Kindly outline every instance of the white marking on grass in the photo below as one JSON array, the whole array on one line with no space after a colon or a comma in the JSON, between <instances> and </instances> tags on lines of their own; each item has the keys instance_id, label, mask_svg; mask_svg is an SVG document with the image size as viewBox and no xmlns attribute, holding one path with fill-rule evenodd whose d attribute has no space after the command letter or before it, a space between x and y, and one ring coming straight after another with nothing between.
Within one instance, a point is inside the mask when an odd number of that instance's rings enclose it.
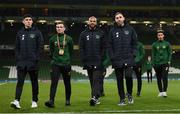
<instances>
[{"instance_id":1,"label":"white marking on grass","mask_svg":"<svg viewBox=\"0 0 180 114\"><path fill-rule=\"evenodd\" d=\"M109 113L107 114L114 113L162 113L160 112L168 113L172 113L170 112L175 113L180 112L180 109L162 109L158 110L124 110L114 111L116 110L108 111L89 111L85 112L87 111L81 112L57 112L60 114L86 114L97 113L101 114L102 113ZM55 113L49 112L47 113L51 114L53 114ZM36 113L39 114L41 113Z\"/></svg>"},{"instance_id":2,"label":"white marking on grass","mask_svg":"<svg viewBox=\"0 0 180 114\"><path fill-rule=\"evenodd\" d=\"M180 112L180 109L161 109L157 110L122 110L114 111L116 110L108 111L90 111L84 113L137 113L150 112Z\"/></svg>"},{"instance_id":3,"label":"white marking on grass","mask_svg":"<svg viewBox=\"0 0 180 114\"><path fill-rule=\"evenodd\" d=\"M16 79L17 77L17 73L16 66L4 66L4 68L9 68L10 69L9 74L9 78L12 79Z\"/></svg>"},{"instance_id":4,"label":"white marking on grass","mask_svg":"<svg viewBox=\"0 0 180 114\"><path fill-rule=\"evenodd\" d=\"M6 83L0 83L0 87L2 85L8 84Z\"/></svg>"}]
</instances>

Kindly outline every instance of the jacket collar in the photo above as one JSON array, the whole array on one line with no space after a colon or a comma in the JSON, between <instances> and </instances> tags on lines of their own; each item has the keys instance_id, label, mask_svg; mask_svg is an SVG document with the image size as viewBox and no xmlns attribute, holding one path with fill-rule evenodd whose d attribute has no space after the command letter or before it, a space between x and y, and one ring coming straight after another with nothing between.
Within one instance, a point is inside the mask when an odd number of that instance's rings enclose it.
<instances>
[{"instance_id":1,"label":"jacket collar","mask_svg":"<svg viewBox=\"0 0 180 114\"><path fill-rule=\"evenodd\" d=\"M37 27L32 25L32 27L31 28L27 28L23 27L22 30L26 31L35 30L36 28Z\"/></svg>"}]
</instances>

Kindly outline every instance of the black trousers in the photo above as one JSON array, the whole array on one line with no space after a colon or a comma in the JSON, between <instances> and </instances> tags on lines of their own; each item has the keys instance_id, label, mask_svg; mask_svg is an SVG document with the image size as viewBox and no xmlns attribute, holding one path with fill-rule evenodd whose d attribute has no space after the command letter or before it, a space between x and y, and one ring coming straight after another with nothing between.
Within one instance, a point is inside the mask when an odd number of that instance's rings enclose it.
<instances>
[{"instance_id":1,"label":"black trousers","mask_svg":"<svg viewBox=\"0 0 180 114\"><path fill-rule=\"evenodd\" d=\"M142 66L141 65L137 65L133 67L133 69L136 75L137 81L137 93L141 93L142 85L142 75L141 77L142 73Z\"/></svg>"},{"instance_id":2,"label":"black trousers","mask_svg":"<svg viewBox=\"0 0 180 114\"><path fill-rule=\"evenodd\" d=\"M120 97L121 101L123 99L125 99L124 84L124 77L125 75L126 83L127 93L131 95L132 95L133 81L132 75L133 69L132 67L125 67L121 68L115 68L115 72L117 80L118 93Z\"/></svg>"},{"instance_id":3,"label":"black trousers","mask_svg":"<svg viewBox=\"0 0 180 114\"><path fill-rule=\"evenodd\" d=\"M151 82L152 82L152 70L147 70L147 75L148 83Z\"/></svg>"},{"instance_id":4,"label":"black trousers","mask_svg":"<svg viewBox=\"0 0 180 114\"><path fill-rule=\"evenodd\" d=\"M101 94L101 90L102 86L101 84L102 78L102 70L96 69L87 69L88 75L90 81L91 91L91 97L96 97L98 99L99 98Z\"/></svg>"},{"instance_id":5,"label":"black trousers","mask_svg":"<svg viewBox=\"0 0 180 114\"><path fill-rule=\"evenodd\" d=\"M157 81L159 92L166 92L167 91L168 83L168 77L169 65L167 64L164 64L160 65L155 65L154 68L156 73Z\"/></svg>"},{"instance_id":6,"label":"black trousers","mask_svg":"<svg viewBox=\"0 0 180 114\"><path fill-rule=\"evenodd\" d=\"M71 94L71 83L70 81L71 77L70 70L71 72L71 67L69 66L64 66L52 65L51 79L50 94L50 100L54 102L57 89L58 83L60 76L61 73L63 78L65 89L66 101L69 100L70 100Z\"/></svg>"},{"instance_id":7,"label":"black trousers","mask_svg":"<svg viewBox=\"0 0 180 114\"><path fill-rule=\"evenodd\" d=\"M32 87L32 100L36 102L38 101L38 94L39 90L38 81L38 71L36 70L28 71L26 67L25 69L18 69L17 72L18 79L16 87L16 91L15 98L16 99L20 101L20 99L22 92L25 78L26 78L27 73L29 73L30 78Z\"/></svg>"}]
</instances>

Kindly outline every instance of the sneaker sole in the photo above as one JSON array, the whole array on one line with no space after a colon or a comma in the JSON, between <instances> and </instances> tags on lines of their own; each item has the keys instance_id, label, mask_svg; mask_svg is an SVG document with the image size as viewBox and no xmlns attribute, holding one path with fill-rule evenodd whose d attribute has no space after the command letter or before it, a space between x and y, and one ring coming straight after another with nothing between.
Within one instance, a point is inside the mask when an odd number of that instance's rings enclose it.
<instances>
[{"instance_id":1,"label":"sneaker sole","mask_svg":"<svg viewBox=\"0 0 180 114\"><path fill-rule=\"evenodd\" d=\"M50 108L54 108L55 107L47 103L45 103L45 107L46 106Z\"/></svg>"},{"instance_id":2,"label":"sneaker sole","mask_svg":"<svg viewBox=\"0 0 180 114\"><path fill-rule=\"evenodd\" d=\"M21 109L19 108L14 104L10 104L10 108L11 107L15 109Z\"/></svg>"},{"instance_id":3,"label":"sneaker sole","mask_svg":"<svg viewBox=\"0 0 180 114\"><path fill-rule=\"evenodd\" d=\"M134 104L134 101L130 101L132 102L128 102L128 104Z\"/></svg>"},{"instance_id":4,"label":"sneaker sole","mask_svg":"<svg viewBox=\"0 0 180 114\"><path fill-rule=\"evenodd\" d=\"M128 104L118 104L118 106L126 106Z\"/></svg>"},{"instance_id":5,"label":"sneaker sole","mask_svg":"<svg viewBox=\"0 0 180 114\"><path fill-rule=\"evenodd\" d=\"M33 107L31 105L31 108L37 108L39 106Z\"/></svg>"}]
</instances>

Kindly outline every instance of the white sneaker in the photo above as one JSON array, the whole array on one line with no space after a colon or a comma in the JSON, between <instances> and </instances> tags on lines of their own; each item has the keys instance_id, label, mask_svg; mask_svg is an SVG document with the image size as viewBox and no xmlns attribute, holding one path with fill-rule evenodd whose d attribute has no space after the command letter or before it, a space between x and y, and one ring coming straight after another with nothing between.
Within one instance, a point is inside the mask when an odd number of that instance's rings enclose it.
<instances>
[{"instance_id":1,"label":"white sneaker","mask_svg":"<svg viewBox=\"0 0 180 114\"><path fill-rule=\"evenodd\" d=\"M163 97L167 97L167 93L166 92L162 92Z\"/></svg>"},{"instance_id":2,"label":"white sneaker","mask_svg":"<svg viewBox=\"0 0 180 114\"><path fill-rule=\"evenodd\" d=\"M127 105L125 99L123 99L121 100L120 101L118 105L120 106L123 106Z\"/></svg>"},{"instance_id":3,"label":"white sneaker","mask_svg":"<svg viewBox=\"0 0 180 114\"><path fill-rule=\"evenodd\" d=\"M31 108L37 108L38 107L37 102L33 101L32 102Z\"/></svg>"},{"instance_id":4,"label":"white sneaker","mask_svg":"<svg viewBox=\"0 0 180 114\"><path fill-rule=\"evenodd\" d=\"M10 106L15 109L20 109L21 107L18 100L14 100L14 101L10 103Z\"/></svg>"},{"instance_id":5,"label":"white sneaker","mask_svg":"<svg viewBox=\"0 0 180 114\"><path fill-rule=\"evenodd\" d=\"M128 95L128 104L133 104L134 103L134 99L133 99L132 95Z\"/></svg>"},{"instance_id":6,"label":"white sneaker","mask_svg":"<svg viewBox=\"0 0 180 114\"><path fill-rule=\"evenodd\" d=\"M158 97L163 97L163 92L160 92L158 95Z\"/></svg>"}]
</instances>

